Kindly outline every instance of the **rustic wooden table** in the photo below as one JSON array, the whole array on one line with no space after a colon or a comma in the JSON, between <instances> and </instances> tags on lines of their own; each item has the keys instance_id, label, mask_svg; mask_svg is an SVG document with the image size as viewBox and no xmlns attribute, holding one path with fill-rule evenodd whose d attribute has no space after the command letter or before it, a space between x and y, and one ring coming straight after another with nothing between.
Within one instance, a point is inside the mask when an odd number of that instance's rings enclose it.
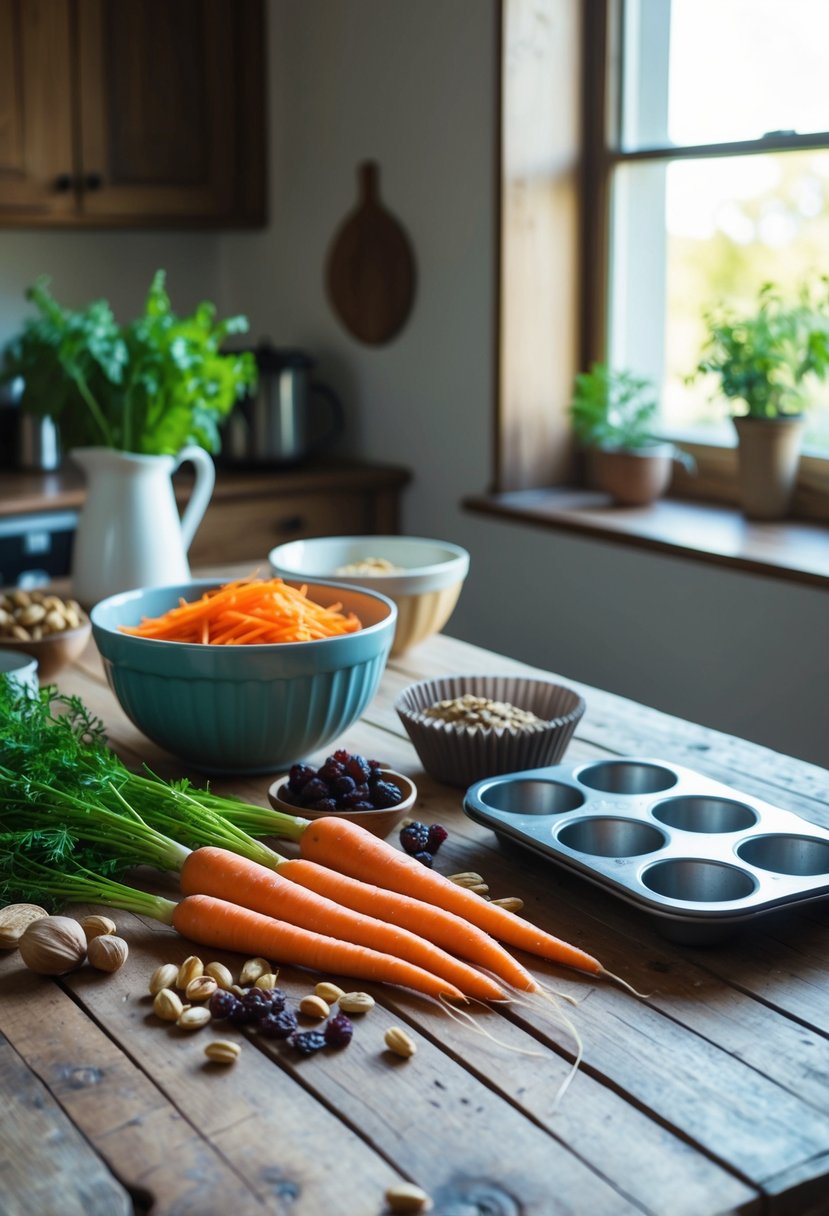
<instances>
[{"instance_id":1,"label":"rustic wooden table","mask_svg":"<svg viewBox=\"0 0 829 1216\"><path fill-rule=\"evenodd\" d=\"M125 914L113 914L132 951L126 967L109 978L86 968L55 982L28 973L11 953L0 962L0 1126L0 1211L6 1216L111 1216L132 1211L201 1216L271 1212L293 1216L375 1216L384 1211L383 1191L397 1180L410 1179L429 1191L439 1216L623 1215L708 1216L724 1213L829 1213L829 904L759 919L739 937L711 948L679 946L665 940L643 913L538 858L501 851L494 836L462 815L460 793L426 778L393 710L393 698L408 682L437 674L528 670L504 658L440 636L389 666L374 704L340 742L412 775L419 787L417 816L447 825L450 835L438 858L442 871L477 870L497 896L521 894L530 919L589 950L649 997L639 1000L615 985L531 962L536 974L576 1003L567 1009L584 1042L584 1061L558 1107L554 1098L574 1059L572 1037L526 1007L474 1015L499 1041L475 1033L423 999L392 989L375 990L378 1006L359 1023L349 1048L304 1059L238 1030L241 1057L226 1071L205 1064L203 1031L188 1036L153 1017L146 982L160 961L180 961L192 951L173 931ZM622 755L658 756L698 770L829 826L829 780L825 771L586 687L587 711L567 759ZM60 684L78 693L108 722L112 743L128 762L148 761L169 776L181 771L130 726L107 687L93 648ZM417 1055L405 1062L383 1050L383 1032L393 1023L406 1027L418 1043ZM264 805L268 780L259 778L216 784ZM311 990L309 977L283 968L280 978L293 999Z\"/></svg>"}]
</instances>

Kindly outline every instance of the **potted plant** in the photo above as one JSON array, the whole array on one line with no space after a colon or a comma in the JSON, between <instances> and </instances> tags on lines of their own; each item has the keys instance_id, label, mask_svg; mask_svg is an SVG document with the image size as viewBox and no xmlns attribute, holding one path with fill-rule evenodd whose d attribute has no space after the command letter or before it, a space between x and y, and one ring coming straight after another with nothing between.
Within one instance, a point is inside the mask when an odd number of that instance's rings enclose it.
<instances>
[{"instance_id":1,"label":"potted plant","mask_svg":"<svg viewBox=\"0 0 829 1216\"><path fill-rule=\"evenodd\" d=\"M796 481L802 435L804 410L809 404L809 383L825 379L829 368L829 281L824 279L819 292L814 285L803 286L794 305L785 303L774 284L767 283L760 289L756 312L745 316L723 307L705 313L707 338L692 378L711 373L719 378L719 393L744 411L731 415L738 439L738 482L741 507L749 518L774 519L786 515Z\"/></svg>"},{"instance_id":2,"label":"potted plant","mask_svg":"<svg viewBox=\"0 0 829 1216\"><path fill-rule=\"evenodd\" d=\"M636 376L628 370L612 370L605 363L594 362L588 371L576 375L570 406L570 417L575 436L587 452L589 481L622 505L646 505L662 495L669 485L674 459L685 459L672 444L659 438L653 430L659 408L652 382Z\"/></svg>"},{"instance_id":3,"label":"potted plant","mask_svg":"<svg viewBox=\"0 0 829 1216\"><path fill-rule=\"evenodd\" d=\"M185 553L210 500L215 474L210 454L219 448L219 423L255 382L255 365L252 354L222 354L219 348L227 335L247 330L246 318L237 316L216 324L213 304L201 303L191 315L179 318L172 310L161 269L154 275L142 314L127 325L118 325L107 302L99 299L80 311L62 307L50 293L47 279L40 279L26 294L38 311L4 349L0 380L23 380L20 409L56 420L63 447L86 474L87 492L73 548L72 576L74 596L86 606L111 593L133 587L185 581L190 576ZM180 521L170 478L184 460L195 464L196 480Z\"/></svg>"}]
</instances>

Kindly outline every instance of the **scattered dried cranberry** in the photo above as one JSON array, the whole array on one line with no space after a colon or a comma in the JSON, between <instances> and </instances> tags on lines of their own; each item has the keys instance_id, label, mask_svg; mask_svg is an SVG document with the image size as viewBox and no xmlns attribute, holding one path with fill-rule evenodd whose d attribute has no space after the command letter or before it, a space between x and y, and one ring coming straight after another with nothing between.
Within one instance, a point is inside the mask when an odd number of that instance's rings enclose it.
<instances>
[{"instance_id":1,"label":"scattered dried cranberry","mask_svg":"<svg viewBox=\"0 0 829 1216\"><path fill-rule=\"evenodd\" d=\"M287 998L287 994L282 989L275 988L270 990L265 990L268 998L271 1012L279 1012L283 1010L285 1006Z\"/></svg>"},{"instance_id":2,"label":"scattered dried cranberry","mask_svg":"<svg viewBox=\"0 0 829 1216\"><path fill-rule=\"evenodd\" d=\"M208 1005L212 1017L217 1020L229 1018L237 1006L241 1006L241 1002L235 994L223 989L217 989L211 996Z\"/></svg>"},{"instance_id":3,"label":"scattered dried cranberry","mask_svg":"<svg viewBox=\"0 0 829 1216\"><path fill-rule=\"evenodd\" d=\"M414 854L414 859L420 862L428 868L432 868L433 864L433 857L431 853L425 850Z\"/></svg>"},{"instance_id":4,"label":"scattered dried cranberry","mask_svg":"<svg viewBox=\"0 0 829 1216\"><path fill-rule=\"evenodd\" d=\"M438 824L434 824L429 827L428 838L428 850L434 854L448 837L448 833L446 829Z\"/></svg>"},{"instance_id":5,"label":"scattered dried cranberry","mask_svg":"<svg viewBox=\"0 0 829 1216\"><path fill-rule=\"evenodd\" d=\"M400 843L406 852L412 855L427 849L429 840L429 829L427 825L419 821L414 821L401 828L399 835Z\"/></svg>"},{"instance_id":6,"label":"scattered dried cranberry","mask_svg":"<svg viewBox=\"0 0 829 1216\"><path fill-rule=\"evenodd\" d=\"M341 1048L347 1046L353 1036L353 1022L344 1014L340 1013L329 1020L324 1029L324 1035L327 1046Z\"/></svg>"},{"instance_id":7,"label":"scattered dried cranberry","mask_svg":"<svg viewBox=\"0 0 829 1216\"><path fill-rule=\"evenodd\" d=\"M289 1039L290 1045L302 1055L307 1056L311 1055L320 1050L326 1046L326 1039L324 1033L317 1031L307 1031L293 1034Z\"/></svg>"},{"instance_id":8,"label":"scattered dried cranberry","mask_svg":"<svg viewBox=\"0 0 829 1216\"><path fill-rule=\"evenodd\" d=\"M249 989L241 999L244 1006L248 1011L250 1021L259 1021L271 1011L271 1003L270 992L254 987Z\"/></svg>"},{"instance_id":9,"label":"scattered dried cranberry","mask_svg":"<svg viewBox=\"0 0 829 1216\"><path fill-rule=\"evenodd\" d=\"M283 1009L281 1010L267 1013L258 1023L258 1030L264 1037L276 1039L287 1039L296 1032L298 1024L296 1015L292 1010Z\"/></svg>"}]
</instances>

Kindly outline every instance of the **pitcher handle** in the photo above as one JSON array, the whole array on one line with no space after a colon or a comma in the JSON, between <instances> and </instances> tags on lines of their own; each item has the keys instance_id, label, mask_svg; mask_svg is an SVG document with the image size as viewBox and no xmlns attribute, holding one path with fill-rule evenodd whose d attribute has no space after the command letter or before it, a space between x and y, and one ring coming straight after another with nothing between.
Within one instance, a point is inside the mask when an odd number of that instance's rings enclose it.
<instances>
[{"instance_id":1,"label":"pitcher handle","mask_svg":"<svg viewBox=\"0 0 829 1216\"><path fill-rule=\"evenodd\" d=\"M183 463L192 462L195 469L195 480L191 494L181 518L181 531L183 547L186 554L189 549L196 531L204 515L211 498L215 482L215 468L213 460L206 450L197 445L191 445L182 449L178 454L173 470L174 473Z\"/></svg>"}]
</instances>

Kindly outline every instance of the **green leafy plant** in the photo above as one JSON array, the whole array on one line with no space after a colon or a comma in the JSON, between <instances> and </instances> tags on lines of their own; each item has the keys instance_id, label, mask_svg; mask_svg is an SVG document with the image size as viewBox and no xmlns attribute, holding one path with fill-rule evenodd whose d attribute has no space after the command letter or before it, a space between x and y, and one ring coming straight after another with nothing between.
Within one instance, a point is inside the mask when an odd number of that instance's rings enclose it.
<instances>
[{"instance_id":1,"label":"green leafy plant","mask_svg":"<svg viewBox=\"0 0 829 1216\"><path fill-rule=\"evenodd\" d=\"M698 365L689 380L708 374L719 376L719 391L726 399L744 402L747 417L773 418L801 413L808 403L808 377L824 381L829 371L829 279L822 278L819 286L808 284L802 288L795 304L786 304L773 283L767 283L759 291L757 311L745 317L723 306L703 314L708 333Z\"/></svg>"},{"instance_id":2,"label":"green leafy plant","mask_svg":"<svg viewBox=\"0 0 829 1216\"><path fill-rule=\"evenodd\" d=\"M192 442L214 453L220 446L219 423L256 383L255 361L250 353L220 353L226 336L247 331L247 320L238 315L216 323L214 305L203 301L189 317L175 315L165 288L165 272L159 269L152 280L142 315L125 326L117 324L107 300L96 300L80 311L62 307L50 292L48 278L40 278L26 293L39 314L25 321L22 331L4 348L0 381L23 380L21 408L39 416L50 415L59 426L63 447L100 446L145 454L173 454Z\"/></svg>"},{"instance_id":3,"label":"green leafy plant","mask_svg":"<svg viewBox=\"0 0 829 1216\"><path fill-rule=\"evenodd\" d=\"M630 450L659 442L652 430L658 407L653 383L626 370L612 370L603 363L594 362L588 372L581 372L576 376L570 406L570 418L575 435L582 444L589 447L612 447Z\"/></svg>"}]
</instances>

